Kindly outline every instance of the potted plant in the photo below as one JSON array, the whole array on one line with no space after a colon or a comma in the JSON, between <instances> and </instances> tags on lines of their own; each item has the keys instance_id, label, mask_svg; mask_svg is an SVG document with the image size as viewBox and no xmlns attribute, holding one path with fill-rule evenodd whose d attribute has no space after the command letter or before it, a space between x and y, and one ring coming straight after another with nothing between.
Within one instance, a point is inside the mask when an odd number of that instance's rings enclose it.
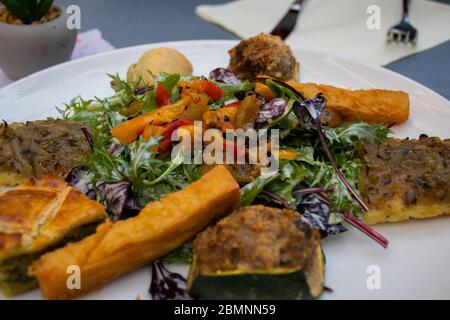
<instances>
[{"instance_id":1,"label":"potted plant","mask_svg":"<svg viewBox=\"0 0 450 320\"><path fill-rule=\"evenodd\" d=\"M18 79L40 70L65 61L69 60L75 44L77 31L76 29L71 30L66 26L67 15L63 7L53 5L54 0L0 0L0 20L0 67L11 79Z\"/></svg>"}]
</instances>

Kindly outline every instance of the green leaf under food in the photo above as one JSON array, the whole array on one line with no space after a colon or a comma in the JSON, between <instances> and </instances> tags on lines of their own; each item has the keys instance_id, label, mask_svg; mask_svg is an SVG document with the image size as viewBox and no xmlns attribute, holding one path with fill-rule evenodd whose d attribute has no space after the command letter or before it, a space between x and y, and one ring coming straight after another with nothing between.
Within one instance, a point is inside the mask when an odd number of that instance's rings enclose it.
<instances>
[{"instance_id":1,"label":"green leaf under food","mask_svg":"<svg viewBox=\"0 0 450 320\"><path fill-rule=\"evenodd\" d=\"M287 119L292 112L293 106L295 102L295 100L291 100L293 99L289 100L285 110L283 114L276 118L268 120L268 123L263 127L266 128L272 128L276 127L276 125L282 121L282 120Z\"/></svg>"},{"instance_id":2,"label":"green leaf under food","mask_svg":"<svg viewBox=\"0 0 450 320\"><path fill-rule=\"evenodd\" d=\"M192 242L188 242L183 245L177 249L173 251L161 259L165 262L174 263L190 263L192 262L193 252L193 244Z\"/></svg>"},{"instance_id":3,"label":"green leaf under food","mask_svg":"<svg viewBox=\"0 0 450 320\"><path fill-rule=\"evenodd\" d=\"M247 81L243 81L238 83L229 84L213 81L212 82L221 88L226 94L229 93L233 93L241 91L248 91L253 90L255 86L254 82Z\"/></svg>"},{"instance_id":4,"label":"green leaf under food","mask_svg":"<svg viewBox=\"0 0 450 320\"><path fill-rule=\"evenodd\" d=\"M165 171L155 179L151 181L145 183L146 186L151 186L156 184L160 182L164 179L173 171L183 163L184 157L184 153L182 148L179 148L179 150L175 157L171 160L169 165Z\"/></svg>"},{"instance_id":5,"label":"green leaf under food","mask_svg":"<svg viewBox=\"0 0 450 320\"><path fill-rule=\"evenodd\" d=\"M291 207L296 207L296 200L292 196L292 191L296 185L302 188L320 187L324 189L333 189L329 196L336 206L332 211L330 218L333 223L343 221L340 212L344 210L351 212L358 217L362 217L361 209L352 199L351 195L337 176L334 169L324 153L317 135L314 131L300 127L292 129L287 129L284 135L280 135L280 148L294 148L297 152L297 158L293 161L286 162L280 161L280 176L263 187L263 189L282 197L288 202ZM334 155L337 164L353 188L358 188L358 172L364 165L357 155L358 146L362 143L378 143L389 136L390 130L386 127L364 123L352 123L333 128L324 127L324 131L329 140L329 146ZM296 178L290 179L282 172L288 167L292 173L292 165L286 166L286 163L293 163L298 168Z\"/></svg>"},{"instance_id":6,"label":"green leaf under food","mask_svg":"<svg viewBox=\"0 0 450 320\"><path fill-rule=\"evenodd\" d=\"M248 81L244 81L239 83L231 84L227 84L219 82L211 81L213 82L222 89L223 93L223 97L219 100L215 101L211 104L211 108L214 110L218 109L223 106L233 102L238 101L235 95L236 92L243 92L253 90L255 85L254 83Z\"/></svg>"},{"instance_id":7,"label":"green leaf under food","mask_svg":"<svg viewBox=\"0 0 450 320\"><path fill-rule=\"evenodd\" d=\"M267 86L272 90L276 97L285 98L283 99L288 100L301 101L299 96L293 92L288 88L279 84L275 81L271 79L268 79L265 81Z\"/></svg>"},{"instance_id":8,"label":"green leaf under food","mask_svg":"<svg viewBox=\"0 0 450 320\"><path fill-rule=\"evenodd\" d=\"M363 122L358 122L356 123L347 123L335 128L323 127L325 135L329 141L330 145L334 145L338 144L343 145L351 145L355 146L363 140L371 144L377 144L386 139L392 132L389 128L378 125L373 125Z\"/></svg>"},{"instance_id":9,"label":"green leaf under food","mask_svg":"<svg viewBox=\"0 0 450 320\"><path fill-rule=\"evenodd\" d=\"M258 195L258 194L262 192L265 186L281 174L276 172L268 175L261 175L251 182L247 184L241 188L241 200L238 206L246 206L251 204Z\"/></svg>"},{"instance_id":10,"label":"green leaf under food","mask_svg":"<svg viewBox=\"0 0 450 320\"><path fill-rule=\"evenodd\" d=\"M292 194L295 187L304 179L305 175L304 169L300 166L294 161L286 161L281 163L280 164L280 175L275 179L268 183L264 190L266 190L282 197L287 201L290 206L295 202L295 200Z\"/></svg>"}]
</instances>

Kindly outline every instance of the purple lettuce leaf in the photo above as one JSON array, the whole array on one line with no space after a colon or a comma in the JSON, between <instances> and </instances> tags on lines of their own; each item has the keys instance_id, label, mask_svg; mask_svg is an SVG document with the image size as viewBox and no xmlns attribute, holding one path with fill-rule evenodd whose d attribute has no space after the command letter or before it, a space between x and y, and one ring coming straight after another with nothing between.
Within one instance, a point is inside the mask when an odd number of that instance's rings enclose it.
<instances>
[{"instance_id":1,"label":"purple lettuce leaf","mask_svg":"<svg viewBox=\"0 0 450 320\"><path fill-rule=\"evenodd\" d=\"M281 98L274 98L269 102L263 105L260 109L256 122L259 123L265 122L269 120L277 117L282 115L285 111L288 103L285 99Z\"/></svg>"},{"instance_id":2,"label":"purple lettuce leaf","mask_svg":"<svg viewBox=\"0 0 450 320\"><path fill-rule=\"evenodd\" d=\"M143 86L145 87L140 87L136 88L135 93L135 95L144 95L148 92L155 89L155 87L153 86Z\"/></svg>"},{"instance_id":3,"label":"purple lettuce leaf","mask_svg":"<svg viewBox=\"0 0 450 320\"><path fill-rule=\"evenodd\" d=\"M186 288L186 279L178 273L174 273L167 269L161 261L156 261L152 263L152 278L149 290L149 292L153 300L190 300L192 299L188 292Z\"/></svg>"},{"instance_id":4,"label":"purple lettuce leaf","mask_svg":"<svg viewBox=\"0 0 450 320\"><path fill-rule=\"evenodd\" d=\"M329 223L330 212L331 214L330 206L326 204L322 201L314 194L310 193L302 196L300 196L299 202L296 209L301 212L302 220L308 223L320 231L322 237L324 238L328 236L338 234L348 230L340 223L334 224Z\"/></svg>"},{"instance_id":5,"label":"purple lettuce leaf","mask_svg":"<svg viewBox=\"0 0 450 320\"><path fill-rule=\"evenodd\" d=\"M119 220L128 218L137 215L141 209L141 207L136 199L133 194L131 188L131 183L127 181L120 181L118 182L104 183L100 184L97 188L99 197L101 201L105 204L106 210L114 222Z\"/></svg>"},{"instance_id":6,"label":"purple lettuce leaf","mask_svg":"<svg viewBox=\"0 0 450 320\"><path fill-rule=\"evenodd\" d=\"M90 199L95 200L96 198L96 194L94 188L91 183L91 176L89 175L88 166L76 166L70 171L65 180L68 184L68 185L76 188Z\"/></svg>"},{"instance_id":7,"label":"purple lettuce leaf","mask_svg":"<svg viewBox=\"0 0 450 320\"><path fill-rule=\"evenodd\" d=\"M342 212L341 215L344 221L345 221L375 241L379 244L386 249L390 243L386 238L359 219L349 212ZM314 193L318 199L331 208L335 208L335 206L325 193L328 190L322 190L319 188L308 188L310 189L305 189L294 191L294 194L299 195L308 193Z\"/></svg>"},{"instance_id":8,"label":"purple lettuce leaf","mask_svg":"<svg viewBox=\"0 0 450 320\"><path fill-rule=\"evenodd\" d=\"M322 201L315 193L325 191L320 188L310 188L293 191L293 195L299 197L299 200L294 208L301 213L302 219L314 228L318 229L321 234L322 238L332 235L339 234L348 230L341 224L329 224L330 210L330 206ZM289 208L288 201L281 196L267 191L262 191L261 194L263 194L283 207Z\"/></svg>"},{"instance_id":9,"label":"purple lettuce leaf","mask_svg":"<svg viewBox=\"0 0 450 320\"><path fill-rule=\"evenodd\" d=\"M227 84L234 84L239 83L241 82L235 74L231 71L225 68L217 68L213 70L212 70L209 75L209 79L219 82Z\"/></svg>"},{"instance_id":10,"label":"purple lettuce leaf","mask_svg":"<svg viewBox=\"0 0 450 320\"><path fill-rule=\"evenodd\" d=\"M277 202L279 204L284 207L288 207L289 205L287 200L281 196L271 192L263 190L261 193L261 194L265 195L273 201Z\"/></svg>"},{"instance_id":11,"label":"purple lettuce leaf","mask_svg":"<svg viewBox=\"0 0 450 320\"><path fill-rule=\"evenodd\" d=\"M311 117L316 129L324 151L327 157L334 169L338 177L355 200L360 206L364 211L368 212L368 206L364 202L362 198L358 192L353 188L338 166L327 144L325 135L322 129L320 118L327 101L325 97L320 93L311 99L306 99L298 104L294 106L294 113L298 116L300 120L304 121L303 114L304 116L304 111L300 109L306 109Z\"/></svg>"}]
</instances>

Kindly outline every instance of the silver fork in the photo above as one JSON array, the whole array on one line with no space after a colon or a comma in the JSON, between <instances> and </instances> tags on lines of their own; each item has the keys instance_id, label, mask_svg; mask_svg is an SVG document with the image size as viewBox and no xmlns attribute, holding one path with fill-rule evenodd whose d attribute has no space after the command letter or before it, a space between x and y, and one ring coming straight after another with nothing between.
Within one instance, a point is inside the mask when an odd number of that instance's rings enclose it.
<instances>
[{"instance_id":1,"label":"silver fork","mask_svg":"<svg viewBox=\"0 0 450 320\"><path fill-rule=\"evenodd\" d=\"M402 42L403 43L410 43L414 46L417 42L418 32L409 22L409 0L403 0L403 13L401 21L399 24L393 26L388 30L387 39L388 43L393 41L398 43Z\"/></svg>"}]
</instances>

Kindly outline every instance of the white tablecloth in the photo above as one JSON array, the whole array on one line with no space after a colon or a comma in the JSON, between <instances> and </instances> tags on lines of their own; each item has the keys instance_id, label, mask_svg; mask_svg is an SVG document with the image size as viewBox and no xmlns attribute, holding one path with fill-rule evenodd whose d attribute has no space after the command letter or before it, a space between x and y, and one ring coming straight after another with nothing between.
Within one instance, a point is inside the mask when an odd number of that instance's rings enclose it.
<instances>
[{"instance_id":1,"label":"white tablecloth","mask_svg":"<svg viewBox=\"0 0 450 320\"><path fill-rule=\"evenodd\" d=\"M412 0L410 6L410 22L419 32L418 42L416 46L397 44L386 44L387 29L400 21L402 9L402 0L304 0L304 6L295 29L285 41L293 47L327 53L374 64L383 65L407 56L433 47L450 39L450 6L439 2L420 0ZM264 32L270 32L287 12L294 0L238 0L220 5L200 5L195 12L202 18L218 25L234 33L243 39ZM372 26L379 7L380 29L371 29L367 27L367 21Z\"/></svg>"}]
</instances>

